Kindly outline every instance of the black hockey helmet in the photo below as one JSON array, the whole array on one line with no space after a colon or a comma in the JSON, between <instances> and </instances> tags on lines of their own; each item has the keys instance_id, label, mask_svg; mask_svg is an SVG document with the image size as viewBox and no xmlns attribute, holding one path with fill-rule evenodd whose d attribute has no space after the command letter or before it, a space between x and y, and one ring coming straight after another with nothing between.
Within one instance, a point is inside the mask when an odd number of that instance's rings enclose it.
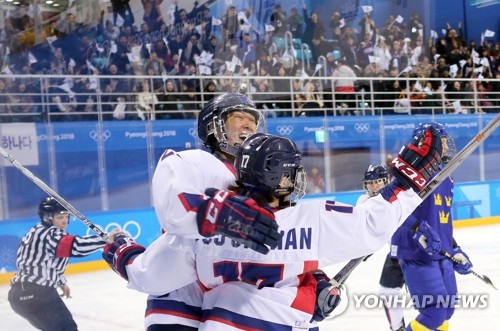
<instances>
[{"instance_id":1,"label":"black hockey helmet","mask_svg":"<svg viewBox=\"0 0 500 331\"><path fill-rule=\"evenodd\" d=\"M244 189L262 194L271 194L277 197L284 196L291 194L290 202L297 202L305 195L307 183L307 177L301 163L302 156L295 143L288 138L261 133L256 133L245 140L238 150L235 161L235 165L238 182Z\"/></svg>"},{"instance_id":2,"label":"black hockey helmet","mask_svg":"<svg viewBox=\"0 0 500 331\"><path fill-rule=\"evenodd\" d=\"M244 95L237 93L225 93L211 99L201 110L198 119L198 135L205 146L213 150L221 150L222 152L235 156L238 146L230 145L227 138L227 131L225 125L225 121L230 113L234 111L243 111L252 114L255 118L257 126L257 131L263 131L264 125L264 118L261 112L257 110L254 102Z\"/></svg>"},{"instance_id":3,"label":"black hockey helmet","mask_svg":"<svg viewBox=\"0 0 500 331\"><path fill-rule=\"evenodd\" d=\"M43 200L40 202L38 210L38 214L42 222L44 222L50 225L52 225L52 220L54 216L54 214L64 213L68 213L68 210L61 205L58 201L51 197L48 197ZM47 215L48 216L48 220L46 220Z\"/></svg>"},{"instance_id":4,"label":"black hockey helmet","mask_svg":"<svg viewBox=\"0 0 500 331\"><path fill-rule=\"evenodd\" d=\"M368 195L373 196L377 195L379 191L375 192L368 189L368 184L373 183L382 183L387 186L389 176L386 167L381 164L379 165L369 165L364 175L363 186Z\"/></svg>"},{"instance_id":5,"label":"black hockey helmet","mask_svg":"<svg viewBox=\"0 0 500 331\"><path fill-rule=\"evenodd\" d=\"M446 129L445 125L437 122L422 122L417 125L414 130L412 135L417 136L422 135L429 126L433 126L438 132L441 138L445 138L447 147L445 153L441 156L443 164L449 162L456 154L457 150L455 142L453 138L448 133Z\"/></svg>"}]
</instances>

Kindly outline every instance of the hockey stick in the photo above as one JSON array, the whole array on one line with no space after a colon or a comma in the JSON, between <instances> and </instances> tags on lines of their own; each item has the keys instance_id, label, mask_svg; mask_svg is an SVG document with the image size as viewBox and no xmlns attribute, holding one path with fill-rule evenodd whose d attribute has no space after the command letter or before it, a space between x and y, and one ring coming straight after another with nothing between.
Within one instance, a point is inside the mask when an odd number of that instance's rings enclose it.
<instances>
[{"instance_id":1,"label":"hockey stick","mask_svg":"<svg viewBox=\"0 0 500 331\"><path fill-rule=\"evenodd\" d=\"M481 280L485 283L490 286L496 290L498 290L494 285L489 277L485 275L480 275L474 271L475 270L470 269L470 272L475 276ZM440 254L441 254L447 258L452 261L456 264L460 264L462 262L461 261L457 259L448 252L442 249L441 251L440 249Z\"/></svg>"},{"instance_id":2,"label":"hockey stick","mask_svg":"<svg viewBox=\"0 0 500 331\"><path fill-rule=\"evenodd\" d=\"M424 199L430 195L435 189L440 184L471 154L500 124L500 114L498 114L463 148L428 184L419 192L419 196ZM317 306L321 307L324 312L329 311L330 307L330 296L329 294L333 287L337 287L345 282L352 272L360 263L369 256L364 256L350 260L330 281L333 286L323 289L318 298ZM474 273L478 277L486 283L494 287L490 279L486 276L481 276Z\"/></svg>"},{"instance_id":3,"label":"hockey stick","mask_svg":"<svg viewBox=\"0 0 500 331\"><path fill-rule=\"evenodd\" d=\"M25 167L10 154L4 149L0 146L0 154L15 166L19 170L29 179L40 188L56 200L73 215L80 220L89 228L93 231L104 240L108 243L108 236L88 219L79 211L72 205L63 198L56 192L51 188L44 182Z\"/></svg>"}]
</instances>

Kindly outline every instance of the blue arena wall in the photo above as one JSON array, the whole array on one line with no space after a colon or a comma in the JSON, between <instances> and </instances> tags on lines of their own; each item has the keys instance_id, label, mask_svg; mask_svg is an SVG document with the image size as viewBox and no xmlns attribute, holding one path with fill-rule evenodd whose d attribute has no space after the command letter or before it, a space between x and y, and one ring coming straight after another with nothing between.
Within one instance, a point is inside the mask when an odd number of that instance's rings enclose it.
<instances>
[{"instance_id":1,"label":"blue arena wall","mask_svg":"<svg viewBox=\"0 0 500 331\"><path fill-rule=\"evenodd\" d=\"M2 146L37 176L83 212L151 207L150 183L156 162L166 148L180 150L199 147L195 120L145 121L77 122L71 122L24 124L33 128L24 135L22 129L12 130L13 123L0 125L2 136ZM273 118L267 120L266 126L269 133L286 136L294 140L304 154L304 163L307 171L313 163L318 165L321 172L331 177L335 184L328 192L352 191L361 189L361 177L368 164L383 163L385 153L396 153L409 139L414 128L419 122L435 120L444 124L450 134L454 137L459 151L493 118L494 114L480 115L430 115L318 117ZM33 214L33 205L47 196L13 166L2 167L0 183L7 194L3 194L4 219L24 218ZM500 180L500 130L496 130L453 174L458 183ZM31 158L32 164L23 162L22 156ZM327 151L332 165L327 168ZM7 128L11 128L9 134L5 133ZM348 159L354 155L358 159ZM336 164L340 161L346 164Z\"/></svg>"}]
</instances>

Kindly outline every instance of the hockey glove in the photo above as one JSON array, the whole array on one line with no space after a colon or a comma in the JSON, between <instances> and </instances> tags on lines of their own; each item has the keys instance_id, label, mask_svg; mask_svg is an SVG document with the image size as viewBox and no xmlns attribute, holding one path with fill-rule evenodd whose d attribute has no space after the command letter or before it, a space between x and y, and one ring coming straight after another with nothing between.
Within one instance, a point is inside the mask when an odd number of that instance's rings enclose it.
<instances>
[{"instance_id":1,"label":"hockey glove","mask_svg":"<svg viewBox=\"0 0 500 331\"><path fill-rule=\"evenodd\" d=\"M441 163L442 143L439 134L435 128L431 126L420 136L415 136L409 144L402 147L397 157L394 158L390 165L389 170L392 175L394 175L400 185L406 188L411 188L418 192L424 188L427 182L434 174L438 170Z\"/></svg>"},{"instance_id":2,"label":"hockey glove","mask_svg":"<svg viewBox=\"0 0 500 331\"><path fill-rule=\"evenodd\" d=\"M131 238L125 235L117 235L112 243L105 245L102 255L104 259L112 269L117 273L123 278L128 281L128 277L126 271L126 265L130 264L136 256L144 252L145 248L137 243Z\"/></svg>"},{"instance_id":3,"label":"hockey glove","mask_svg":"<svg viewBox=\"0 0 500 331\"><path fill-rule=\"evenodd\" d=\"M419 225L413 236L413 238L424 251L431 256L438 253L441 249L441 241L439 236L426 221L422 221Z\"/></svg>"},{"instance_id":4,"label":"hockey glove","mask_svg":"<svg viewBox=\"0 0 500 331\"><path fill-rule=\"evenodd\" d=\"M459 263L454 263L454 268L457 273L465 275L471 273L471 268L472 270L473 265L470 261L469 257L463 252L459 246L456 246L453 250L453 258L459 261Z\"/></svg>"},{"instance_id":5,"label":"hockey glove","mask_svg":"<svg viewBox=\"0 0 500 331\"><path fill-rule=\"evenodd\" d=\"M248 197L238 196L235 192L228 190L217 190L212 188L205 191L210 198L206 200L199 206L197 214L197 222L200 235L206 237L210 237L217 234L221 234L238 242L262 254L267 254L270 249L276 248L281 238L274 215L271 211L259 206L256 201Z\"/></svg>"},{"instance_id":6,"label":"hockey glove","mask_svg":"<svg viewBox=\"0 0 500 331\"><path fill-rule=\"evenodd\" d=\"M316 291L316 300L314 313L310 322L315 321L320 322L330 315L337 306L338 306L341 301L341 285L334 286L330 283L330 279L324 272L320 270L316 270L311 273L317 282Z\"/></svg>"}]
</instances>

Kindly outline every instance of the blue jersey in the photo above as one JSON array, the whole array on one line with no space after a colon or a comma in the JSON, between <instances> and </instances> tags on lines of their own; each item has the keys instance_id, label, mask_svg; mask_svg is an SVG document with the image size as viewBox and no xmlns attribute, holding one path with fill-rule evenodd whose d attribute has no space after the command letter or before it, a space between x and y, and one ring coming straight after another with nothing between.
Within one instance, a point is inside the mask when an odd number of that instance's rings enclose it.
<instances>
[{"instance_id":1,"label":"blue jersey","mask_svg":"<svg viewBox=\"0 0 500 331\"><path fill-rule=\"evenodd\" d=\"M441 254L429 255L423 250L413 238L415 228L418 223L425 220L438 233L441 240L442 249L451 252L453 248L453 232L451 212L451 208L453 196L453 190L454 184L452 179L449 177L437 187L405 221L392 236L391 243L391 257L396 257L400 259L426 261L436 260L444 258Z\"/></svg>"}]
</instances>

